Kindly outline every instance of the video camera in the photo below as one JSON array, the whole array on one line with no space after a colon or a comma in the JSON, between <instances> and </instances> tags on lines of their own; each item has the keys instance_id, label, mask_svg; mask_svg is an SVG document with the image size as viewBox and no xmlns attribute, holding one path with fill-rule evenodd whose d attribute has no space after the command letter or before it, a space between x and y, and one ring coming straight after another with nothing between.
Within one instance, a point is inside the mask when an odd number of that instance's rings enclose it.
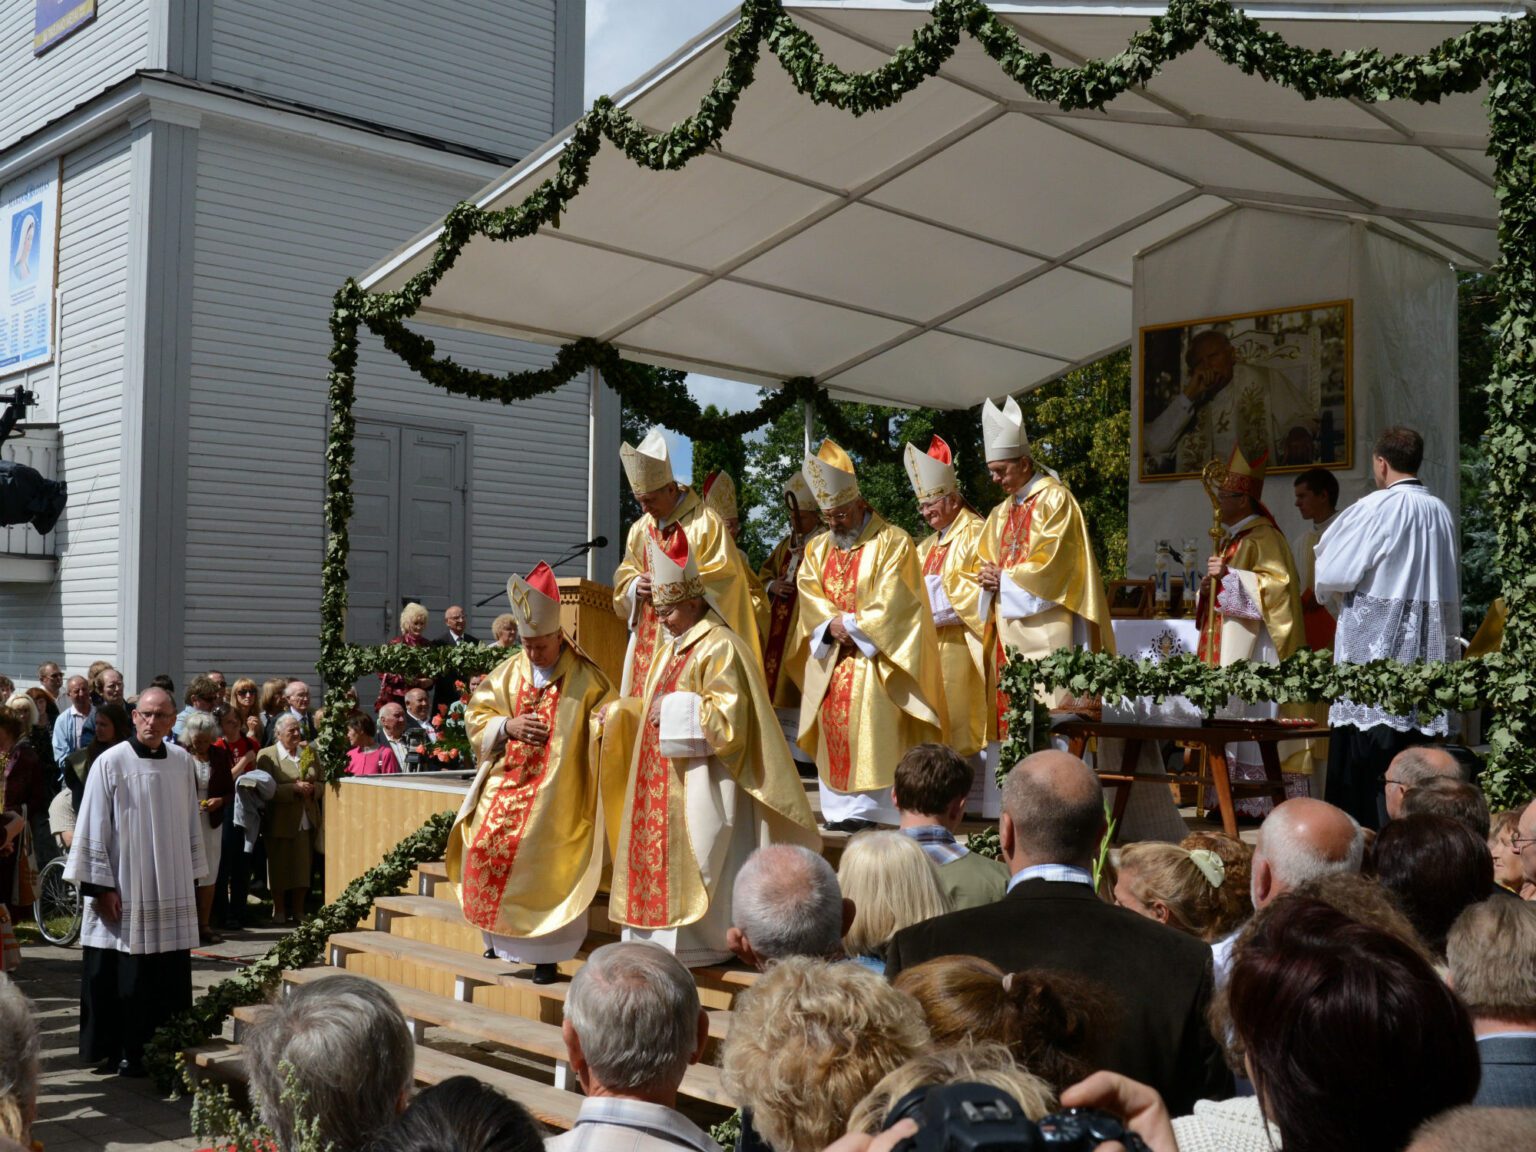
<instances>
[{"instance_id":1,"label":"video camera","mask_svg":"<svg viewBox=\"0 0 1536 1152\"><path fill-rule=\"evenodd\" d=\"M48 480L34 468L9 460L0 460L0 527L30 523L39 534L45 535L53 529L67 503L67 487L64 482ZM37 395L18 384L13 391L3 396L4 408L0 413L0 446L4 443L29 408L37 404Z\"/></svg>"},{"instance_id":2,"label":"video camera","mask_svg":"<svg viewBox=\"0 0 1536 1152\"><path fill-rule=\"evenodd\" d=\"M1096 1109L1065 1109L1032 1122L1008 1092L974 1083L921 1087L898 1100L887 1115L886 1128L908 1117L919 1124L917 1135L898 1144L895 1152L1069 1152L1085 1152L1116 1141L1130 1152L1147 1152L1147 1146L1116 1117Z\"/></svg>"}]
</instances>

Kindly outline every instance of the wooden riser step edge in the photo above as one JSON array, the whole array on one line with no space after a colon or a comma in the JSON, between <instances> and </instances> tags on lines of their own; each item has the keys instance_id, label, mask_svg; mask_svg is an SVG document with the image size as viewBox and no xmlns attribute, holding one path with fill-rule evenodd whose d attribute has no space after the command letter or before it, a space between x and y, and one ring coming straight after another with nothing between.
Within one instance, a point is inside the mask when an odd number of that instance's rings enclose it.
<instances>
[{"instance_id":1,"label":"wooden riser step edge","mask_svg":"<svg viewBox=\"0 0 1536 1152\"><path fill-rule=\"evenodd\" d=\"M466 1075L489 1084L523 1105L540 1123L558 1131L568 1130L575 1124L582 1098L574 1093L538 1083L515 1074L419 1046L416 1050L413 1080L418 1085L432 1085L457 1075ZM194 1074L228 1082L244 1083L247 1078L242 1047L238 1045L219 1042L188 1049L185 1054Z\"/></svg>"},{"instance_id":2,"label":"wooden riser step edge","mask_svg":"<svg viewBox=\"0 0 1536 1152\"><path fill-rule=\"evenodd\" d=\"M364 953L414 965L451 976L455 984L455 1000L470 1003L474 987L484 985L506 988L563 1005L569 985L565 980L544 986L531 983L531 966L509 966L505 963L434 944L385 933L367 931L334 934L329 941L329 959L335 970L345 970L345 956L350 953ZM724 1010L710 1011L710 1035L717 1040L724 1040L729 1024L729 1012ZM582 963L578 960L560 964L562 975L571 975ZM284 980L301 978L301 974L318 969L305 969L284 974Z\"/></svg>"},{"instance_id":3,"label":"wooden riser step edge","mask_svg":"<svg viewBox=\"0 0 1536 1152\"><path fill-rule=\"evenodd\" d=\"M395 983L370 977L370 981L389 993L413 1027L416 1041L420 1044L424 1025L432 1025L475 1040L492 1043L502 1048L551 1060L554 1065L555 1087L574 1092L577 1086L569 1067L561 1026L488 1010ZM734 1109L721 1083L719 1069L709 1065L690 1066L681 1087L682 1095ZM236 1008L236 1042L241 1040L241 1028L259 1009Z\"/></svg>"},{"instance_id":4,"label":"wooden riser step edge","mask_svg":"<svg viewBox=\"0 0 1536 1152\"><path fill-rule=\"evenodd\" d=\"M388 921L395 916L414 916L468 928L457 903L431 896L386 896L377 898L374 902L377 930L386 933ZM743 968L711 966L692 969L695 979L701 986L737 990L751 986L757 979L760 973ZM562 974L573 974L575 969L561 965ZM486 961L501 966L503 973L508 969L502 961ZM588 938L601 937L599 933L591 933ZM578 968L580 962L571 962Z\"/></svg>"},{"instance_id":5,"label":"wooden riser step edge","mask_svg":"<svg viewBox=\"0 0 1536 1152\"><path fill-rule=\"evenodd\" d=\"M413 997L427 997L456 1005L468 1001L452 1000L428 992L372 977L368 978L395 997L407 1019L416 1018L412 1008L407 1008L407 1001L413 1002ZM283 985L306 985L331 975L345 975L348 969L320 965L315 968L301 968L291 969L283 974ZM722 1041L731 1029L731 1011L726 1008L706 1008L705 1013L710 1019L710 1040ZM548 999L565 1004L565 985L531 985L524 989L519 985L521 991L543 994L550 989L559 989L559 992L548 992ZM528 1017L510 1017L504 1012L498 1012L503 1017L524 1020Z\"/></svg>"}]
</instances>

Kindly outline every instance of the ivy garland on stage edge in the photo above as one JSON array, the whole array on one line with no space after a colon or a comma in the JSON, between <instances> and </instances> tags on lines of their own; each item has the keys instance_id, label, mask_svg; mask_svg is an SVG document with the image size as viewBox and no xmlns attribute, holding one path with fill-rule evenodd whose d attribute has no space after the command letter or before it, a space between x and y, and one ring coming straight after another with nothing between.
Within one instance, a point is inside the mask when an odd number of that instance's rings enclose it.
<instances>
[{"instance_id":1,"label":"ivy garland on stage edge","mask_svg":"<svg viewBox=\"0 0 1536 1152\"><path fill-rule=\"evenodd\" d=\"M375 898L398 893L409 880L412 870L421 863L442 859L455 813L439 812L387 852L380 863L350 883L339 897L284 937L259 959L241 969L239 973L212 986L191 1008L176 1015L157 1030L145 1052L145 1062L158 1088L165 1093L182 1087L178 1059L182 1052L217 1036L236 1008L266 1002L284 971L304 967L322 958L329 936L353 930L371 912Z\"/></svg>"},{"instance_id":2,"label":"ivy garland on stage edge","mask_svg":"<svg viewBox=\"0 0 1536 1152\"><path fill-rule=\"evenodd\" d=\"M341 773L346 687L361 675L384 670L426 675L439 670L419 649L351 647L344 636L354 423L352 414L360 328L366 327L424 379L457 394L510 403L553 390L595 367L626 402L649 419L694 437L742 436L800 400L811 398L833 434L874 452L891 450L862 429L851 428L812 380L792 380L757 411L708 421L682 389L681 375L628 366L613 346L583 339L563 347L549 369L498 376L439 359L431 341L404 326L475 236L510 242L559 225L561 213L587 182L591 161L606 137L636 164L657 171L679 169L721 140L766 44L802 95L857 116L885 110L936 73L967 33L1032 98L1067 110L1100 108L1202 43L1229 65L1292 89L1306 98L1434 101L1490 83L1488 106L1500 218L1500 338L1495 375L1485 386L1495 418L1489 436L1493 498L1500 513L1499 561L1509 613L1504 658L1420 673L1394 665L1324 672L1319 654L1277 668L1194 669L1173 661L1152 678L1203 700L1281 692L1320 695L1339 691L1404 712L1444 691L1461 700L1482 699L1498 710L1493 731L1495 798L1509 799L1536 779L1530 710L1536 675L1519 654L1536 651L1536 526L1522 513L1536 485L1536 65L1530 18L1478 25L1420 55L1387 55L1375 49L1335 53L1292 46L1223 0L1174 0L1115 57L1058 69L1047 54L1032 51L979 0L937 0L930 19L883 66L851 74L826 61L813 37L790 19L777 0L747 0L725 44L727 63L694 114L665 132L652 133L604 96L576 123L555 174L512 208L493 212L465 202L450 210L428 265L395 292L368 293L350 279L337 292L333 308L326 510L329 532L323 572L320 672L328 685L320 754L331 778ZM1100 691L1143 683L1154 674L1131 661L1060 652L1045 661L1011 666L1016 699L1029 697L1024 681Z\"/></svg>"}]
</instances>

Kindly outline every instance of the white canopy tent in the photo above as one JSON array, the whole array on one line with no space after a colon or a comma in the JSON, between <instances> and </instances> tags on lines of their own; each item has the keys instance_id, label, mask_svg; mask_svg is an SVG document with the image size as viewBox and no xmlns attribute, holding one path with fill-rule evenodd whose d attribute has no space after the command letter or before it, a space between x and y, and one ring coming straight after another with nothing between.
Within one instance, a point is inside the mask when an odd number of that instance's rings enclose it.
<instances>
[{"instance_id":1,"label":"white canopy tent","mask_svg":"<svg viewBox=\"0 0 1536 1152\"><path fill-rule=\"evenodd\" d=\"M415 316L420 320L556 345L594 336L639 361L768 385L808 375L841 398L950 408L1030 388L1126 344L1132 335L1132 257L1240 205L1359 220L1464 268L1487 268L1497 256L1497 209L1482 92L1428 104L1312 100L1226 65L1202 45L1102 111L1065 112L1030 100L968 36L943 71L888 110L858 119L800 96L767 50L720 146L676 172L648 172L607 146L559 226L507 245L476 236ZM1396 3L1246 5L1266 26L1301 47L1421 52L1475 23L1524 14L1531 4ZM828 59L849 70L884 62L928 18L927 5L890 0L789 0L784 6L816 39ZM1065 64L1115 55L1162 5L998 3L992 6L1027 42ZM724 62L727 18L621 94L619 103L650 129L664 129L694 111ZM553 173L567 138L555 138L474 198L484 208L513 206ZM394 290L425 264L439 233L432 227L363 277L367 290Z\"/></svg>"}]
</instances>

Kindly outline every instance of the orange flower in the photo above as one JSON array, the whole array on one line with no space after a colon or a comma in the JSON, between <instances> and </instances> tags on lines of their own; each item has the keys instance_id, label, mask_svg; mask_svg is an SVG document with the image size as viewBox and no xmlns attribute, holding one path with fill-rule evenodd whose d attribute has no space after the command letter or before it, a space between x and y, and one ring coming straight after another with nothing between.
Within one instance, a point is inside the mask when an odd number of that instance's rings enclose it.
<instances>
[{"instance_id":1,"label":"orange flower","mask_svg":"<svg viewBox=\"0 0 1536 1152\"><path fill-rule=\"evenodd\" d=\"M444 722L444 715L440 715L433 718L433 726L440 729Z\"/></svg>"}]
</instances>

